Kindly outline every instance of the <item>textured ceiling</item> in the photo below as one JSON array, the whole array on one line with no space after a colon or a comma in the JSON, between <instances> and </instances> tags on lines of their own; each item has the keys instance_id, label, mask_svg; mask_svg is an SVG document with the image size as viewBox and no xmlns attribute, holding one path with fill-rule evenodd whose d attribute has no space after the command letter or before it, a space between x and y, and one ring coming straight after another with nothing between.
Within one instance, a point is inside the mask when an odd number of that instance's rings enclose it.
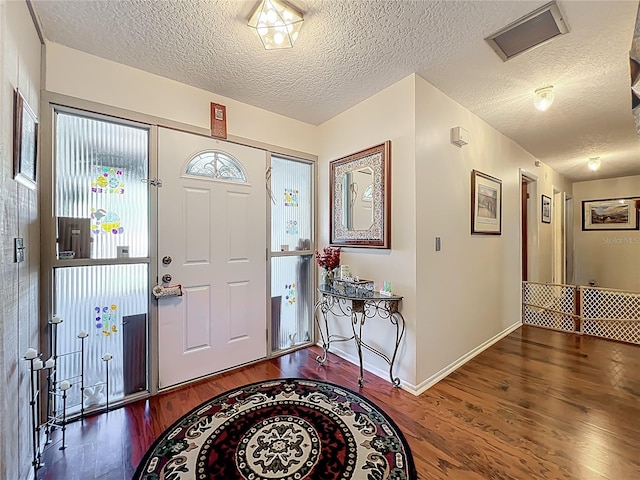
<instances>
[{"instance_id":1,"label":"textured ceiling","mask_svg":"<svg viewBox=\"0 0 640 480\"><path fill-rule=\"evenodd\" d=\"M290 0L306 17L298 42L293 49L265 51L246 23L257 1L133 0L100 1L32 0L46 39L313 124L322 123L404 77L415 72L564 175L573 180L640 174L640 145L630 109L629 55L638 5L638 1L558 1L571 33L504 63L485 42L484 38L547 2L541 1ZM557 99L548 112L539 112L531 105L535 88L553 84ZM585 169L586 160L593 156L600 156L603 168L596 174Z\"/></svg>"}]
</instances>

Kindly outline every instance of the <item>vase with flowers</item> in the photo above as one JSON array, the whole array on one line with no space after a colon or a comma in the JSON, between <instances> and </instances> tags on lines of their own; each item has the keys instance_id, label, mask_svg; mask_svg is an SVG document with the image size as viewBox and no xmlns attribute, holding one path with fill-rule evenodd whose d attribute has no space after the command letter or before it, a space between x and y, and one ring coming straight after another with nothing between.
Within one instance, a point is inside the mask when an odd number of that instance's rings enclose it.
<instances>
[{"instance_id":1,"label":"vase with flowers","mask_svg":"<svg viewBox=\"0 0 640 480\"><path fill-rule=\"evenodd\" d=\"M326 247L320 252L315 249L315 256L318 266L323 267L322 284L325 285L332 286L334 278L334 270L340 265L340 248Z\"/></svg>"}]
</instances>

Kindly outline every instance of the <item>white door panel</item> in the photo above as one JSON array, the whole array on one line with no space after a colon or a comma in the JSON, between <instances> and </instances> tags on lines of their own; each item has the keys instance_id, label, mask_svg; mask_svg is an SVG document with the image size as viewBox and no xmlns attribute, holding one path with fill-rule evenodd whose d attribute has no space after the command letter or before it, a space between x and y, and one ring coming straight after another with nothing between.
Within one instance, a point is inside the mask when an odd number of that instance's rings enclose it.
<instances>
[{"instance_id":1,"label":"white door panel","mask_svg":"<svg viewBox=\"0 0 640 480\"><path fill-rule=\"evenodd\" d=\"M159 218L158 266L159 278L167 273L172 276L171 285L182 284L183 296L162 298L158 300L159 323L159 357L160 387L164 388L261 358L266 357L266 192L264 182L266 152L200 136L159 128L159 177L164 185L159 190L158 206ZM187 161L195 154L206 150L220 150L232 156L242 165L247 176L247 183L219 181L183 176ZM169 266L161 263L164 256L173 258Z\"/></svg>"},{"instance_id":2,"label":"white door panel","mask_svg":"<svg viewBox=\"0 0 640 480\"><path fill-rule=\"evenodd\" d=\"M211 230L210 194L209 189L184 188L183 193L183 216L185 223L184 233L185 249L185 265L207 265L211 263L210 253L211 247L209 233Z\"/></svg>"}]
</instances>

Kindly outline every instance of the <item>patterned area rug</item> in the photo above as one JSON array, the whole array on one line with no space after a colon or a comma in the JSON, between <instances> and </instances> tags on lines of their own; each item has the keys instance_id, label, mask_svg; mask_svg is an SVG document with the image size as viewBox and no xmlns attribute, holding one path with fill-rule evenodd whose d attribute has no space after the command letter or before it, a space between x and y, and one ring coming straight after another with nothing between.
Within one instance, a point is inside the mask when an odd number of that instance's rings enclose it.
<instances>
[{"instance_id":1,"label":"patterned area rug","mask_svg":"<svg viewBox=\"0 0 640 480\"><path fill-rule=\"evenodd\" d=\"M294 480L311 479L334 480L361 479L417 479L410 450L402 434L392 420L381 410L355 392L327 382L298 379L280 379L252 384L230 391L211 399L184 416L162 434L146 454L134 475L133 480L219 479L224 480Z\"/></svg>"}]
</instances>

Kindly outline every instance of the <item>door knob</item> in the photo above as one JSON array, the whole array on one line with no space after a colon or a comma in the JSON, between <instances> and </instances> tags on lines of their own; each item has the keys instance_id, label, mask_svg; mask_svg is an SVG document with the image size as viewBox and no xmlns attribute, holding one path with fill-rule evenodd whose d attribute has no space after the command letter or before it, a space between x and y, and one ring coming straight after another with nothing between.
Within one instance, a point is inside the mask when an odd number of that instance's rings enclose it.
<instances>
[{"instance_id":1,"label":"door knob","mask_svg":"<svg viewBox=\"0 0 640 480\"><path fill-rule=\"evenodd\" d=\"M170 274L166 274L162 276L162 280L164 283L168 283L172 280L172 276Z\"/></svg>"}]
</instances>

